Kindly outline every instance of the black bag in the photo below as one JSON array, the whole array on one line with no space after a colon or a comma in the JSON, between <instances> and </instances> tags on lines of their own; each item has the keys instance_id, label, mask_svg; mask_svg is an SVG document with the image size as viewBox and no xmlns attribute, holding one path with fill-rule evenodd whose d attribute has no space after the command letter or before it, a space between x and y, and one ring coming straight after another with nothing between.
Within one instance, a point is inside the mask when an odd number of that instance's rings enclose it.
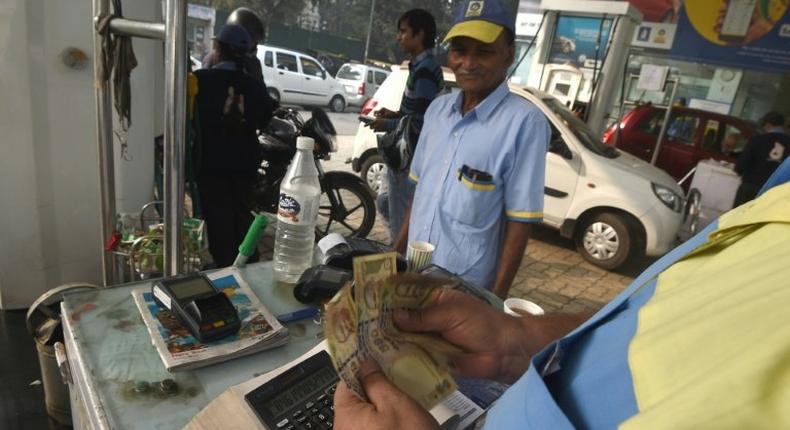
<instances>
[{"instance_id":1,"label":"black bag","mask_svg":"<svg viewBox=\"0 0 790 430\"><path fill-rule=\"evenodd\" d=\"M377 140L378 151L382 156L386 165L391 169L398 172L402 172L408 170L415 150L422 125L420 121L414 120L411 115L406 115L400 119L395 129L382 135L378 135Z\"/></svg>"}]
</instances>

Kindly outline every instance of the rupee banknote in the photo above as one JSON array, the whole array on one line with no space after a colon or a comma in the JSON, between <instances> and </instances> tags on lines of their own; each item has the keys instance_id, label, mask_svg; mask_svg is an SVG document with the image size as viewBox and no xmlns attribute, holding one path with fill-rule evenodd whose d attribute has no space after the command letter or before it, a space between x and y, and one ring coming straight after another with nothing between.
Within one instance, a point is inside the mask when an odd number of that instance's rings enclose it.
<instances>
[{"instance_id":1,"label":"rupee banknote","mask_svg":"<svg viewBox=\"0 0 790 430\"><path fill-rule=\"evenodd\" d=\"M392 312L396 309L419 309L429 304L432 291L445 285L449 281L412 274L395 274L395 253L354 258L354 284L345 286L327 305L324 330L333 362L340 376L358 397L366 399L364 389L358 378L358 371L363 360L373 358L390 381L424 407L430 409L456 390L457 386L449 371L449 356L459 352L457 348L435 335L420 333L409 333L399 330L392 321Z\"/></svg>"}]
</instances>

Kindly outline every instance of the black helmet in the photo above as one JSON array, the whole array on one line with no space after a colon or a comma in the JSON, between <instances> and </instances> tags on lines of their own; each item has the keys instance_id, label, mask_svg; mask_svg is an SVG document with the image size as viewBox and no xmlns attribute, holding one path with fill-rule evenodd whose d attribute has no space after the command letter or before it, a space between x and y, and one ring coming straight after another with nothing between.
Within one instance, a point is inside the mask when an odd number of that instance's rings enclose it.
<instances>
[{"instance_id":1,"label":"black helmet","mask_svg":"<svg viewBox=\"0 0 790 430\"><path fill-rule=\"evenodd\" d=\"M265 28L260 18L252 9L245 7L241 7L234 10L227 18L226 24L233 24L242 26L249 34L252 40L254 45L262 43L265 37Z\"/></svg>"}]
</instances>

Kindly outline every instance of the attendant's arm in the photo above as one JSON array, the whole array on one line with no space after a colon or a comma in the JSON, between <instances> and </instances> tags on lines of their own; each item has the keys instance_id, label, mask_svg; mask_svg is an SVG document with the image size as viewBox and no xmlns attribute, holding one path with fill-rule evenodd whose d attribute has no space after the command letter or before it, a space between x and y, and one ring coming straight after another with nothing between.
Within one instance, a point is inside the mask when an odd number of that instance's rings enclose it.
<instances>
[{"instance_id":1,"label":"attendant's arm","mask_svg":"<svg viewBox=\"0 0 790 430\"><path fill-rule=\"evenodd\" d=\"M501 256L492 292L503 299L507 298L509 290L523 258L531 229L531 224L517 221L507 221L504 241L502 245Z\"/></svg>"},{"instance_id":2,"label":"attendant's arm","mask_svg":"<svg viewBox=\"0 0 790 430\"><path fill-rule=\"evenodd\" d=\"M409 229L410 216L413 200L408 203L402 223L401 229L396 237L393 241L393 247L395 251L400 253L405 254L408 241Z\"/></svg>"}]
</instances>

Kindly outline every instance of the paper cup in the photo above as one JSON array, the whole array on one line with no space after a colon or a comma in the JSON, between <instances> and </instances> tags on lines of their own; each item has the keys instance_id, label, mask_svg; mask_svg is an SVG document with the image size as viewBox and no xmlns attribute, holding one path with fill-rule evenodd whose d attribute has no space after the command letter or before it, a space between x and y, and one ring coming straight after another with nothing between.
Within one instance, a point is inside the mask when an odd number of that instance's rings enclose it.
<instances>
[{"instance_id":1,"label":"paper cup","mask_svg":"<svg viewBox=\"0 0 790 430\"><path fill-rule=\"evenodd\" d=\"M427 242L415 241L416 242L409 243L407 249L407 256L408 270L411 272L417 272L429 265L432 261L432 256L435 249L434 245Z\"/></svg>"},{"instance_id":2,"label":"paper cup","mask_svg":"<svg viewBox=\"0 0 790 430\"><path fill-rule=\"evenodd\" d=\"M545 312L541 307L533 302L524 299L516 298L509 298L504 301L504 306L503 308L504 312L512 316L521 317L524 312L534 315L543 315Z\"/></svg>"}]
</instances>

